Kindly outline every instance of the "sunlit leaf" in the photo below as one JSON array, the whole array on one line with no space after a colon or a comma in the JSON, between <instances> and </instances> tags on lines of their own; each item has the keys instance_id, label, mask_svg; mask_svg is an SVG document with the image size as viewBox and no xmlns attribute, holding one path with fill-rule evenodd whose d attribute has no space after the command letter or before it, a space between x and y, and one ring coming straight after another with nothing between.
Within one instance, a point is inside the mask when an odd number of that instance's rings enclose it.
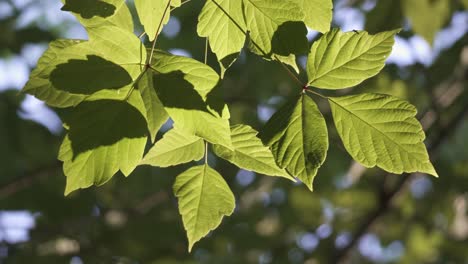
<instances>
[{"instance_id":1,"label":"sunlit leaf","mask_svg":"<svg viewBox=\"0 0 468 264\"><path fill-rule=\"evenodd\" d=\"M231 135L233 147L233 151L218 145L214 145L214 153L220 157L227 160L243 169L248 170L267 175L284 177L289 179L293 179L285 170L278 167L271 151L269 148L264 146L262 142L257 136L258 132L249 126L245 125L236 125L231 128Z\"/></svg>"},{"instance_id":2,"label":"sunlit leaf","mask_svg":"<svg viewBox=\"0 0 468 264\"><path fill-rule=\"evenodd\" d=\"M158 167L168 167L199 160L203 157L205 150L204 142L201 138L183 132L176 129L172 129L165 133L164 137L155 144L145 156L141 164L146 164Z\"/></svg>"},{"instance_id":3,"label":"sunlit leaf","mask_svg":"<svg viewBox=\"0 0 468 264\"><path fill-rule=\"evenodd\" d=\"M62 0L63 5L62 10L72 12L83 26L87 28L94 28L102 26L111 25L116 26L129 32L133 33L134 28L132 16L124 0Z\"/></svg>"},{"instance_id":4,"label":"sunlit leaf","mask_svg":"<svg viewBox=\"0 0 468 264\"><path fill-rule=\"evenodd\" d=\"M356 95L329 99L336 127L346 149L354 159L367 167L377 166L389 172L399 174L404 173L419 172L431 174L437 177L437 173L430 161L424 143L425 135L421 126L415 117L417 111L415 107L403 100L387 95L371 94Z\"/></svg>"},{"instance_id":5,"label":"sunlit leaf","mask_svg":"<svg viewBox=\"0 0 468 264\"><path fill-rule=\"evenodd\" d=\"M276 112L261 131L260 137L264 143L270 147L278 165L282 168L285 168L291 175L300 179L311 191L313 182L318 170L325 160L328 148L328 133L326 123L316 104L311 98L304 94L290 101Z\"/></svg>"},{"instance_id":6,"label":"sunlit leaf","mask_svg":"<svg viewBox=\"0 0 468 264\"><path fill-rule=\"evenodd\" d=\"M205 164L200 166L193 167L178 176L173 188L179 202L179 211L182 216L183 221L189 242L189 252L195 243L205 236L212 230L219 226L224 216L229 216L233 213L235 206L235 199L229 187L222 177L214 170Z\"/></svg>"},{"instance_id":7,"label":"sunlit leaf","mask_svg":"<svg viewBox=\"0 0 468 264\"><path fill-rule=\"evenodd\" d=\"M140 20L150 41L154 40L157 34L161 32L164 25L168 23L170 18L170 6L169 2L177 4L175 1L167 0L135 0L135 6L137 10Z\"/></svg>"},{"instance_id":8,"label":"sunlit leaf","mask_svg":"<svg viewBox=\"0 0 468 264\"><path fill-rule=\"evenodd\" d=\"M293 0L303 9L305 16L305 24L310 28L318 31L324 33L330 30L331 23L333 16L332 8L333 10L333 4L332 0Z\"/></svg>"},{"instance_id":9,"label":"sunlit leaf","mask_svg":"<svg viewBox=\"0 0 468 264\"><path fill-rule=\"evenodd\" d=\"M242 5L242 1L238 0L207 0L199 16L199 22L197 26L198 34L202 37L208 37L212 51L217 55L221 67L223 76L225 70L234 63L244 45L247 31L244 19Z\"/></svg>"},{"instance_id":10,"label":"sunlit leaf","mask_svg":"<svg viewBox=\"0 0 468 264\"><path fill-rule=\"evenodd\" d=\"M60 149L59 159L64 162L63 169L67 179L66 194L78 189L85 188L95 185L99 186L110 180L112 176L120 170L126 175L130 174L141 161L147 140L147 126L144 115L143 103L139 97L131 96L130 103L123 101L103 100L81 103L65 120L69 129Z\"/></svg>"},{"instance_id":11,"label":"sunlit leaf","mask_svg":"<svg viewBox=\"0 0 468 264\"><path fill-rule=\"evenodd\" d=\"M344 33L337 29L333 29L321 37L318 41L314 42L308 57L307 70L309 80L308 84L311 86L326 89L339 89L351 87L356 85L380 72L385 65L385 61L392 50L395 35L399 30L388 31L374 35L370 35L365 31L353 32L353 31Z\"/></svg>"},{"instance_id":12,"label":"sunlit leaf","mask_svg":"<svg viewBox=\"0 0 468 264\"><path fill-rule=\"evenodd\" d=\"M257 54L269 59L273 59L285 62L297 70L295 59L291 60L291 56L294 58L294 54L303 53L307 50L307 37L306 39L307 30L303 22L305 16L299 5L292 1L288 0L279 1L273 0L244 0L244 12L246 19L246 23L250 38L249 48Z\"/></svg>"},{"instance_id":13,"label":"sunlit leaf","mask_svg":"<svg viewBox=\"0 0 468 264\"><path fill-rule=\"evenodd\" d=\"M51 43L49 49L45 52L31 76L23 91L33 95L54 107L68 107L73 106L85 100L116 99L124 99L142 70L141 62L146 56L146 51L141 49L141 42L133 34L115 26L100 26L102 27L88 29L90 41L70 40L59 40Z\"/></svg>"},{"instance_id":14,"label":"sunlit leaf","mask_svg":"<svg viewBox=\"0 0 468 264\"><path fill-rule=\"evenodd\" d=\"M169 117L162 104L154 88L153 77L153 72L149 70L141 77L137 85L140 92L145 106L148 125L148 129L153 143L155 141L156 135L159 130L167 121Z\"/></svg>"},{"instance_id":15,"label":"sunlit leaf","mask_svg":"<svg viewBox=\"0 0 468 264\"><path fill-rule=\"evenodd\" d=\"M174 126L186 132L200 137L214 144L219 144L231 148L230 128L229 121L230 116L229 111L222 99L217 88L218 83L220 79L218 74L210 67L193 59L169 54L157 51L154 56L152 67L156 72L154 77L156 90L160 99L169 115L175 123Z\"/></svg>"}]
</instances>

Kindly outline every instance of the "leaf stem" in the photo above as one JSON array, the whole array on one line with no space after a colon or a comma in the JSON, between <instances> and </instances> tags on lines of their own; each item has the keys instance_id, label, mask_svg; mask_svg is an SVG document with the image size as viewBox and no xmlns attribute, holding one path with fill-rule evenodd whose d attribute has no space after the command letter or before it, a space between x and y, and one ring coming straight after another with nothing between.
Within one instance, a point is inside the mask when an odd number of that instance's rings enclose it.
<instances>
[{"instance_id":1,"label":"leaf stem","mask_svg":"<svg viewBox=\"0 0 468 264\"><path fill-rule=\"evenodd\" d=\"M144 69L139 75L132 85L131 89L130 89L125 98L124 101L128 101L128 100L133 92L136 86L148 69L148 67L145 67Z\"/></svg>"},{"instance_id":2,"label":"leaf stem","mask_svg":"<svg viewBox=\"0 0 468 264\"><path fill-rule=\"evenodd\" d=\"M153 56L156 45L157 38L161 29L163 22L166 16L167 12L169 9L171 2L171 0L169 0L167 4L162 17L159 23L157 30L155 34L155 37L153 41L151 50L149 60L148 59L147 65L150 65L153 58Z\"/></svg>"}]
</instances>

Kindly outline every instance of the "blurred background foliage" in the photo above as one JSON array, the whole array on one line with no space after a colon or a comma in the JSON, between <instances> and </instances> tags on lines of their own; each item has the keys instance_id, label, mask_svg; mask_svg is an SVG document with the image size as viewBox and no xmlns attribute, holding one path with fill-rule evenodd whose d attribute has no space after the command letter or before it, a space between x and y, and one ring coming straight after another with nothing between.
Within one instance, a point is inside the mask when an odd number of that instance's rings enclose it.
<instances>
[{"instance_id":1,"label":"blurred background foliage","mask_svg":"<svg viewBox=\"0 0 468 264\"><path fill-rule=\"evenodd\" d=\"M424 175L389 175L378 169L366 169L353 162L345 151L332 125L327 102L319 101L329 123L331 147L324 167L320 170L312 194L302 185L241 170L211 155L209 162L223 175L236 195L237 207L232 217L226 218L218 229L196 246L192 254L187 253L187 242L171 187L175 176L184 170L183 166L167 169L141 167L127 179L119 174L105 186L76 192L68 197L63 196L65 178L56 157L63 134L60 121L54 111L35 99L18 93L49 41L59 38L86 38L86 33L71 15L60 11L60 0L0 0L0 263L71 263L143 263L147 264L224 263L468 263L468 124L467 120L468 96L467 86L468 66L468 0L335 0L334 26L346 31L364 29L373 32L402 27L393 52L381 74L354 88L334 92L340 95L366 91L390 94L407 99L419 108L419 117L427 133L427 146L441 178L437 179ZM295 89L294 84L278 64L264 61L249 52L243 52L238 62L228 71L223 84L225 99L231 109L233 125L242 122L259 129L264 123ZM205 41L196 35L197 17L204 1L193 0L175 11L158 42L159 48L203 61ZM217 70L216 58L210 53L209 64ZM320 35L311 30L308 35L310 43ZM300 65L305 66L305 57L299 57ZM136 33L143 31L138 24Z\"/></svg>"}]
</instances>

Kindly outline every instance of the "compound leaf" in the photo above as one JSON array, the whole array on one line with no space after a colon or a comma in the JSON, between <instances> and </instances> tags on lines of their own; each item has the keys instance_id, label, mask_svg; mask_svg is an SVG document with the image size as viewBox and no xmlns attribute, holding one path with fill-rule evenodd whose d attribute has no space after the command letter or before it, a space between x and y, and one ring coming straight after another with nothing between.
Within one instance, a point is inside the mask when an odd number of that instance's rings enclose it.
<instances>
[{"instance_id":1,"label":"compound leaf","mask_svg":"<svg viewBox=\"0 0 468 264\"><path fill-rule=\"evenodd\" d=\"M415 117L417 111L414 106L400 99L388 95L374 94L362 94L329 99L336 127L346 149L354 159L367 167L373 167L377 166L389 172L399 174L404 173L419 172L431 174L437 176L435 169L429 160L428 154L424 144L425 135L423 129Z\"/></svg>"},{"instance_id":2,"label":"compound leaf","mask_svg":"<svg viewBox=\"0 0 468 264\"><path fill-rule=\"evenodd\" d=\"M344 33L337 29L332 29L315 42L308 57L307 70L310 86L326 89L338 89L347 88L356 85L380 72L385 65L385 61L391 52L394 41L394 36L400 30L387 31L374 35L370 35L366 32L362 31L358 32L348 32Z\"/></svg>"},{"instance_id":3,"label":"compound leaf","mask_svg":"<svg viewBox=\"0 0 468 264\"><path fill-rule=\"evenodd\" d=\"M156 143L145 156L141 164L145 164L158 167L168 167L199 160L202 159L205 151L204 141L200 138L196 136L185 133L177 129L172 129L164 134L163 138Z\"/></svg>"},{"instance_id":4,"label":"compound leaf","mask_svg":"<svg viewBox=\"0 0 468 264\"><path fill-rule=\"evenodd\" d=\"M320 166L324 163L328 148L328 133L325 120L314 101L303 93L302 95L290 101L275 113L262 130L260 136L264 144L268 145L272 151L277 163L281 168L285 168L289 174L299 178L311 191L313 188L313 181Z\"/></svg>"},{"instance_id":5,"label":"compound leaf","mask_svg":"<svg viewBox=\"0 0 468 264\"><path fill-rule=\"evenodd\" d=\"M235 206L235 199L233 194L229 187L222 177L214 170L206 164L194 167L177 176L173 189L175 194L179 201L179 211L182 216L183 221L189 242L189 252L195 243L205 236L212 230L219 226L222 220L223 216L229 216L233 213Z\"/></svg>"}]
</instances>

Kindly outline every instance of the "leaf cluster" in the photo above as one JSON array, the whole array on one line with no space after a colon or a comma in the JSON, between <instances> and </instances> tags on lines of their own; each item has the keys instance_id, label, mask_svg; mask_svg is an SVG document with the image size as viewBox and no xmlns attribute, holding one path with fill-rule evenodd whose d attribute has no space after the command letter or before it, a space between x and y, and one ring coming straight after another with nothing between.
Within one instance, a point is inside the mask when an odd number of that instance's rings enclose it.
<instances>
[{"instance_id":1,"label":"leaf cluster","mask_svg":"<svg viewBox=\"0 0 468 264\"><path fill-rule=\"evenodd\" d=\"M329 146L327 124L315 100L326 100L331 107L336 128L348 153L357 161L367 167L379 167L391 173L422 172L437 176L424 145L425 134L416 118L416 107L398 98L387 95L367 93L341 97L329 97L322 94L318 89L337 90L352 87L380 73L391 51L398 29L371 35L364 31L343 32L338 29L330 29L332 14L332 0L207 0L199 16L197 31L200 37L205 37L220 63L220 74L205 63L156 49L158 36L176 8L182 8L187 3L174 0L135 0L135 6L141 23L151 43L148 47L135 35L132 16L124 0L102 0L98 1L64 0L63 10L73 13L85 28L89 36L88 40L54 40L38 63L23 91L33 95L54 107L66 109L62 117L67 133L60 148L59 155L67 180L66 195L76 190L105 184L119 171L128 176L140 165L168 167L205 159L204 163L193 167L177 176L173 189L175 195L179 200L179 209L189 240L189 250L199 240L220 224L223 217L233 214L235 206L234 195L221 175L208 165L208 145L212 145L213 153L239 167L261 174L299 180L312 190L314 179L326 158ZM297 92L259 131L245 124L231 124L229 108L222 98L221 83L230 66L235 62L244 47L267 60L279 62L298 84ZM299 72L295 56L307 54L307 83L302 83L292 70ZM322 36L309 48L306 36L308 27L323 32ZM156 142L157 134L170 118L174 125Z\"/></svg>"}]
</instances>

